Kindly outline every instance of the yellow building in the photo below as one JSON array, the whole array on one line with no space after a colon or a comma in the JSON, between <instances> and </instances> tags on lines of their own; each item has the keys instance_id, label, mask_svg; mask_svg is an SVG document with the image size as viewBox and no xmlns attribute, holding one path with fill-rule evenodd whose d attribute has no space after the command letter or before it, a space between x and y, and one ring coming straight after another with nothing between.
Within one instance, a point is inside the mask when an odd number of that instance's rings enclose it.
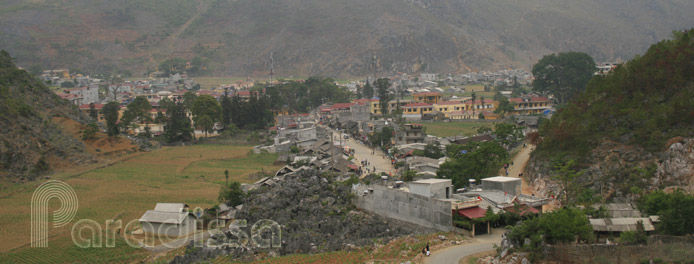
<instances>
[{"instance_id":1,"label":"yellow building","mask_svg":"<svg viewBox=\"0 0 694 264\"><path fill-rule=\"evenodd\" d=\"M479 114L475 114L474 112L470 111L454 111L450 113L449 114L449 118L452 120L476 120L479 118Z\"/></svg>"},{"instance_id":2,"label":"yellow building","mask_svg":"<svg viewBox=\"0 0 694 264\"><path fill-rule=\"evenodd\" d=\"M414 97L415 102L422 102L430 104L434 104L439 102L442 98L441 94L437 92L427 92L425 93L417 93L413 94L413 99Z\"/></svg>"},{"instance_id":3,"label":"yellow building","mask_svg":"<svg viewBox=\"0 0 694 264\"><path fill-rule=\"evenodd\" d=\"M552 101L545 97L530 97L526 98L512 98L508 100L514 105L514 109L509 115L525 115L541 113L546 110L552 108Z\"/></svg>"},{"instance_id":4,"label":"yellow building","mask_svg":"<svg viewBox=\"0 0 694 264\"><path fill-rule=\"evenodd\" d=\"M478 113L482 111L493 111L498 107L499 103L499 102L496 101L491 99L485 99L484 101L480 100L474 100L476 101L469 100L465 101L465 111L473 111L473 110Z\"/></svg>"},{"instance_id":5,"label":"yellow building","mask_svg":"<svg viewBox=\"0 0 694 264\"><path fill-rule=\"evenodd\" d=\"M391 113L397 109L398 102L400 104L400 108L404 108L404 106L413 102L412 100L391 100L388 105L388 109L389 113ZM370 99L370 106L371 104L370 110L372 114L376 114L378 115L382 114L380 104L380 100L378 99ZM361 100L365 100L363 99L358 99Z\"/></svg>"},{"instance_id":6,"label":"yellow building","mask_svg":"<svg viewBox=\"0 0 694 264\"><path fill-rule=\"evenodd\" d=\"M461 101L443 101L433 104L433 110L436 111L444 113L444 115L448 118L450 118L450 113L452 113L458 111L465 111L465 105L466 104Z\"/></svg>"},{"instance_id":7,"label":"yellow building","mask_svg":"<svg viewBox=\"0 0 694 264\"><path fill-rule=\"evenodd\" d=\"M421 102L417 103L412 103L404 106L403 109L403 114L404 116L417 115L429 114L429 113L433 112L433 106L434 105L426 103Z\"/></svg>"}]
</instances>

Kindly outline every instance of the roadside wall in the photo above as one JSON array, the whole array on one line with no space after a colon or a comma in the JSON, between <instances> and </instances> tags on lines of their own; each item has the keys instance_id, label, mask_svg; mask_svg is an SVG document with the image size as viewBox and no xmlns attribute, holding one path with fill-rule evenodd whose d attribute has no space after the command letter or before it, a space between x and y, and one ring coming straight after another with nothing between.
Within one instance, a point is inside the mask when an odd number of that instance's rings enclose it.
<instances>
[{"instance_id":1,"label":"roadside wall","mask_svg":"<svg viewBox=\"0 0 694 264\"><path fill-rule=\"evenodd\" d=\"M640 263L644 260L656 259L660 259L666 262L678 262L686 263L687 261L694 260L694 236L679 237L671 236L650 236L647 245L632 246L618 245L545 245L545 254L546 260L564 263Z\"/></svg>"},{"instance_id":2,"label":"roadside wall","mask_svg":"<svg viewBox=\"0 0 694 264\"><path fill-rule=\"evenodd\" d=\"M444 231L452 231L452 214L450 202L441 201L436 199L377 185L365 186L361 185L355 188L356 193L354 201L356 206L361 209L386 217ZM373 189L373 193L364 194L364 190Z\"/></svg>"}]
</instances>

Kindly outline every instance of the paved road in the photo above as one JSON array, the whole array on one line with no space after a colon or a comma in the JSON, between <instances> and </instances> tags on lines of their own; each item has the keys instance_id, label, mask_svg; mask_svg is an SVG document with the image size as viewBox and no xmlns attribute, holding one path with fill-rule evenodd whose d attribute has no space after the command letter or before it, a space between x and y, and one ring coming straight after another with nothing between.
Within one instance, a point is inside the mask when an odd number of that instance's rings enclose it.
<instances>
[{"instance_id":1,"label":"paved road","mask_svg":"<svg viewBox=\"0 0 694 264\"><path fill-rule=\"evenodd\" d=\"M376 169L376 173L384 172L388 174L395 174L396 171L392 165L390 160L386 158L382 151L378 150L374 150L354 140L350 135L349 139L345 140L343 134L341 137L339 132L330 129L334 134L334 139L333 139L336 143L340 143L340 136L342 139L342 144L351 148L355 149L355 158L352 162L359 166L360 166L362 159L367 161L371 164L367 167L373 170L374 166ZM368 174L364 173L361 177L364 177ZM371 152L374 151L374 154Z\"/></svg>"},{"instance_id":2,"label":"paved road","mask_svg":"<svg viewBox=\"0 0 694 264\"><path fill-rule=\"evenodd\" d=\"M475 237L473 242L446 248L432 252L431 256L424 258L424 264L458 264L461 259L469 255L492 250L494 244L500 245L501 241L501 236L505 230L495 230L493 235L486 235Z\"/></svg>"}]
</instances>

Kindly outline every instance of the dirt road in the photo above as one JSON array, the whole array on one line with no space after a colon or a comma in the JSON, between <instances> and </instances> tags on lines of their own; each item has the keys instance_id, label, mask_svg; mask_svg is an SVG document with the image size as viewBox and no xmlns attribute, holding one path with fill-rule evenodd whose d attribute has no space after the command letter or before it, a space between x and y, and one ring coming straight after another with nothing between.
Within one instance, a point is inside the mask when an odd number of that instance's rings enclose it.
<instances>
[{"instance_id":1,"label":"dirt road","mask_svg":"<svg viewBox=\"0 0 694 264\"><path fill-rule=\"evenodd\" d=\"M351 136L347 139L344 139L344 135L347 135L330 129L333 133L334 138L333 139L335 143L340 143L340 138L342 138L341 143L345 146L349 147L355 150L355 158L352 162L358 166L361 166L361 161L366 160L371 164L367 167L373 171L374 166L376 173L384 172L388 174L395 174L396 171L392 165L390 160L384 155L382 151L378 150L374 150L354 140ZM361 179L369 174L365 173L360 176Z\"/></svg>"},{"instance_id":2,"label":"dirt road","mask_svg":"<svg viewBox=\"0 0 694 264\"><path fill-rule=\"evenodd\" d=\"M472 243L467 243L462 245L450 247L432 252L431 256L424 258L424 263L427 264L431 263L432 264L458 264L461 259L469 255L492 250L494 244L500 245L501 241L501 235L506 231L502 230L495 230L493 235L485 235L476 237Z\"/></svg>"}]
</instances>

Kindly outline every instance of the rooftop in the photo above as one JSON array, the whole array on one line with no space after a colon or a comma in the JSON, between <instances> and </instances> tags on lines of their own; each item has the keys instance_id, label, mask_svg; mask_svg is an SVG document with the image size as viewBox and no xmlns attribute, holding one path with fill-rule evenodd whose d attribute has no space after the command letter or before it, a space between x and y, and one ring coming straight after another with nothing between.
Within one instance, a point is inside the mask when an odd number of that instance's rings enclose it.
<instances>
[{"instance_id":1,"label":"rooftop","mask_svg":"<svg viewBox=\"0 0 694 264\"><path fill-rule=\"evenodd\" d=\"M445 183L449 183L453 182L449 179L422 179L424 180L419 180L411 182L411 183L418 184L432 184Z\"/></svg>"},{"instance_id":2,"label":"rooftop","mask_svg":"<svg viewBox=\"0 0 694 264\"><path fill-rule=\"evenodd\" d=\"M519 178L507 177L501 176L497 176L495 177L491 177L482 179L482 181L502 182L510 182L518 181L522 180Z\"/></svg>"}]
</instances>

